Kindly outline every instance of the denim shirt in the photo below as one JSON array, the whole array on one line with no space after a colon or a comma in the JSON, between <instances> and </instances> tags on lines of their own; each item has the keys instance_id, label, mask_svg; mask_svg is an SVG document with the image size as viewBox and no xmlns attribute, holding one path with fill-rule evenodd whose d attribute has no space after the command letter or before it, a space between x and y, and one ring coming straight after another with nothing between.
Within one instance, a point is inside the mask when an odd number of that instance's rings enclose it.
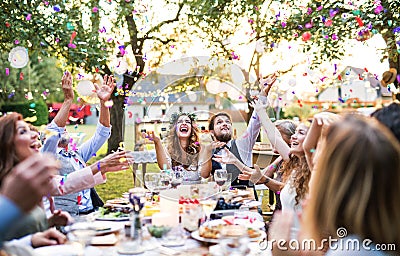
<instances>
[{"instance_id":1,"label":"denim shirt","mask_svg":"<svg viewBox=\"0 0 400 256\"><path fill-rule=\"evenodd\" d=\"M64 127L58 127L56 123L53 120L47 127L47 131L58 133L58 136L53 136L46 140L42 150L45 151L50 152L55 154L57 158L63 157L64 158L69 158L69 161L75 170L78 170L86 167L86 162L100 149L103 144L107 141L111 134L111 127L106 127L99 123L97 125L95 133L90 139L85 142L75 151L68 151L66 154L61 148L57 148L58 141L65 129ZM79 205L79 211L84 212L89 211L93 209L93 207L90 195L90 189L86 189L77 194L82 198ZM55 148L53 144L55 139L58 140Z\"/></svg>"}]
</instances>

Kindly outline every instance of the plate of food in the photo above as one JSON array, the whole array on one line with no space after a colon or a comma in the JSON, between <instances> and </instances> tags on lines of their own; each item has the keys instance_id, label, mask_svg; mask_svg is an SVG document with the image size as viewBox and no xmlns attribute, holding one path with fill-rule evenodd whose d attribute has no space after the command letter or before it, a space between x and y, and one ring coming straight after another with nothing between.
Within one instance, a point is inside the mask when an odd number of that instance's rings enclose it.
<instances>
[{"instance_id":1,"label":"plate of food","mask_svg":"<svg viewBox=\"0 0 400 256\"><path fill-rule=\"evenodd\" d=\"M129 214L130 208L107 206L105 205L104 207L100 207L98 211L97 210L96 220L113 221L124 221L129 220Z\"/></svg>"},{"instance_id":2,"label":"plate of food","mask_svg":"<svg viewBox=\"0 0 400 256\"><path fill-rule=\"evenodd\" d=\"M110 234L119 232L122 228L121 226L113 225L108 224L103 222L98 222L100 223L94 223L95 225L96 232L96 236L102 236Z\"/></svg>"},{"instance_id":3,"label":"plate of food","mask_svg":"<svg viewBox=\"0 0 400 256\"><path fill-rule=\"evenodd\" d=\"M219 243L222 238L231 236L231 234L233 238L238 232L238 230L245 230L251 242L256 242L261 240L266 237L266 233L263 231L238 225L230 225L221 224L213 226L201 226L198 230L191 233L192 238L199 241L211 243Z\"/></svg>"}]
</instances>

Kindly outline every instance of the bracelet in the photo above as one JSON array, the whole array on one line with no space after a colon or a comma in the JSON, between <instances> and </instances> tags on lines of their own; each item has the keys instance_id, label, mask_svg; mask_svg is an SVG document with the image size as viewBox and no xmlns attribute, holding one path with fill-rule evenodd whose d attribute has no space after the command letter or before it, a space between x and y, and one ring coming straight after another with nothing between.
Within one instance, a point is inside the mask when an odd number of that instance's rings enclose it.
<instances>
[{"instance_id":1,"label":"bracelet","mask_svg":"<svg viewBox=\"0 0 400 256\"><path fill-rule=\"evenodd\" d=\"M270 170L273 170L277 168L277 165L273 164L272 163L269 167Z\"/></svg>"},{"instance_id":2,"label":"bracelet","mask_svg":"<svg viewBox=\"0 0 400 256\"><path fill-rule=\"evenodd\" d=\"M97 164L98 171L100 171L101 167L100 164L100 160Z\"/></svg>"},{"instance_id":3,"label":"bracelet","mask_svg":"<svg viewBox=\"0 0 400 256\"><path fill-rule=\"evenodd\" d=\"M270 176L269 178L268 176L267 179L264 183L264 184L268 184L271 180Z\"/></svg>"}]
</instances>

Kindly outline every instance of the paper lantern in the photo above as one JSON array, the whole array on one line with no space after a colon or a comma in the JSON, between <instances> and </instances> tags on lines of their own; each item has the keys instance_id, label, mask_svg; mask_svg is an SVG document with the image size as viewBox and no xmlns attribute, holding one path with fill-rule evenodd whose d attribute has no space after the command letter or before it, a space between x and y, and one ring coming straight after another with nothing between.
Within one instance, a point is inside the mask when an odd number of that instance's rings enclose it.
<instances>
[{"instance_id":1,"label":"paper lantern","mask_svg":"<svg viewBox=\"0 0 400 256\"><path fill-rule=\"evenodd\" d=\"M206 87L207 91L213 94L217 94L225 91L222 84L219 80L215 79L209 79L207 83L206 82Z\"/></svg>"},{"instance_id":2,"label":"paper lantern","mask_svg":"<svg viewBox=\"0 0 400 256\"><path fill-rule=\"evenodd\" d=\"M92 82L88 80L82 80L80 81L79 81L76 87L76 90L80 96L93 96L93 94L97 94L95 92L95 88L93 82Z\"/></svg>"}]
</instances>

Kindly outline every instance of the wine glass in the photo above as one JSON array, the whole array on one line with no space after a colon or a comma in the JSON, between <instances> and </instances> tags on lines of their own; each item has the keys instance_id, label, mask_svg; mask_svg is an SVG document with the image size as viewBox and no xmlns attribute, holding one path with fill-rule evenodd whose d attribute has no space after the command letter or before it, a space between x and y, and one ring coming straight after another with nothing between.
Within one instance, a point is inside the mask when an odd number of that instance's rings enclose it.
<instances>
[{"instance_id":1,"label":"wine glass","mask_svg":"<svg viewBox=\"0 0 400 256\"><path fill-rule=\"evenodd\" d=\"M209 222L210 220L210 216L211 214L214 210L216 206L217 202L217 198L215 195L211 195L211 196L206 197L200 200L200 204L202 207L203 211L206 216L206 220L205 224Z\"/></svg>"},{"instance_id":2,"label":"wine glass","mask_svg":"<svg viewBox=\"0 0 400 256\"><path fill-rule=\"evenodd\" d=\"M226 169L216 169L214 175L214 179L216 183L219 187L219 191L222 191L222 187L226 182L228 178L228 174Z\"/></svg>"}]
</instances>

